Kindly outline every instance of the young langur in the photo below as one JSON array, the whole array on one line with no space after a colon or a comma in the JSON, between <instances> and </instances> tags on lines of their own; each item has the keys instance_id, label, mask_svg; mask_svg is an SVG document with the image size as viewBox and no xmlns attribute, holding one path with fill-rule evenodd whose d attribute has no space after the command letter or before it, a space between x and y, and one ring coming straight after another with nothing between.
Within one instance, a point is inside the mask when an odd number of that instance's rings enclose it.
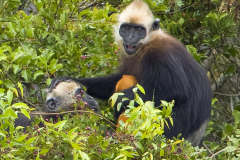
<instances>
[{"instance_id":1,"label":"young langur","mask_svg":"<svg viewBox=\"0 0 240 160\"><path fill-rule=\"evenodd\" d=\"M56 116L48 113L59 113L65 111L73 111L75 110L75 103L76 105L78 100L82 101L83 105L83 107L81 108L77 107L76 109L80 109L87 108L94 110L95 114L99 112L99 106L97 101L92 97L87 94L83 89L82 85L73 81L66 81L58 84L54 89L49 89L47 92L46 99L46 104L42 112L38 111L30 113L31 120L30 118L30 120L24 115L20 113L18 116L18 119L15 120L15 126L21 126L25 127L31 125L31 122L35 121L34 120L35 116L40 115L42 116L44 120L52 118L54 119L58 118ZM43 124L40 124L40 127L43 127Z\"/></svg>"},{"instance_id":2,"label":"young langur","mask_svg":"<svg viewBox=\"0 0 240 160\"><path fill-rule=\"evenodd\" d=\"M135 0L120 13L118 20L118 24L114 26L114 33L116 40L121 48L121 61L118 73L103 77L93 78L87 78L59 77L51 84L50 88L55 88L59 82L65 81L71 79L82 84L87 87L87 93L96 98L107 100L116 90L116 86L119 82L122 84L126 83L127 87L121 90L125 96L119 96L115 108L115 116L117 120L124 111L130 101L123 101L120 111L117 111L117 104L125 97L131 100L135 98L132 89L135 88L127 85L136 82L140 84L145 90L145 95L139 92L140 97L145 101L150 101L154 98L155 106L160 106L160 100L170 101L175 100L175 105L172 112L173 126L164 127L164 135L169 138L177 137L181 132L181 136L191 142L193 146L199 145L207 126L211 113L211 104L212 94L209 81L205 71L188 52L184 45L175 38L159 28L159 19L154 19L153 15L147 4L141 0ZM126 75L133 77L126 79Z\"/></svg>"}]
</instances>

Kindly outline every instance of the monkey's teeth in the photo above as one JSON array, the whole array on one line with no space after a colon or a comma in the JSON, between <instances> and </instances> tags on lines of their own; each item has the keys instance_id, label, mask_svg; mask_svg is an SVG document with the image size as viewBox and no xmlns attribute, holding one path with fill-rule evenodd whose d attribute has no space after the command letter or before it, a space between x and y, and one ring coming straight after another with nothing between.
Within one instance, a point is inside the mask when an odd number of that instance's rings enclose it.
<instances>
[{"instance_id":1,"label":"monkey's teeth","mask_svg":"<svg viewBox=\"0 0 240 160\"><path fill-rule=\"evenodd\" d=\"M131 45L126 45L128 49L134 49L136 47Z\"/></svg>"}]
</instances>

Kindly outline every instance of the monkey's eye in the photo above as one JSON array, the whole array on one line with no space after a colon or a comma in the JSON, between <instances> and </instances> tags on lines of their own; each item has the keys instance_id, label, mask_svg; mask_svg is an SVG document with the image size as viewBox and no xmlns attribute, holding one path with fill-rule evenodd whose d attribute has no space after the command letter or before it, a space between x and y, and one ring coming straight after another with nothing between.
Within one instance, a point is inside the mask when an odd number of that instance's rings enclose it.
<instances>
[{"instance_id":1,"label":"monkey's eye","mask_svg":"<svg viewBox=\"0 0 240 160\"><path fill-rule=\"evenodd\" d=\"M137 31L138 33L142 33L143 32L143 28L139 27L138 26Z\"/></svg>"},{"instance_id":2,"label":"monkey's eye","mask_svg":"<svg viewBox=\"0 0 240 160\"><path fill-rule=\"evenodd\" d=\"M125 31L126 30L129 30L129 27L128 26L124 26Z\"/></svg>"}]
</instances>

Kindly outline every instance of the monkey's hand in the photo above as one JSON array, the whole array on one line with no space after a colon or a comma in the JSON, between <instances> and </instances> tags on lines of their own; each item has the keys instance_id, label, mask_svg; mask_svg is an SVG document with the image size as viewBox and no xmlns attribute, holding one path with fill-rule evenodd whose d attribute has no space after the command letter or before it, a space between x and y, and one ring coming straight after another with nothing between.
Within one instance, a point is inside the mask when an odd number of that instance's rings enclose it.
<instances>
[{"instance_id":1,"label":"monkey's hand","mask_svg":"<svg viewBox=\"0 0 240 160\"><path fill-rule=\"evenodd\" d=\"M72 77L65 76L61 76L63 77L53 78L49 87L49 92L50 92L54 89L55 89L57 85L61 82L71 81L75 81L76 83L76 78Z\"/></svg>"}]
</instances>

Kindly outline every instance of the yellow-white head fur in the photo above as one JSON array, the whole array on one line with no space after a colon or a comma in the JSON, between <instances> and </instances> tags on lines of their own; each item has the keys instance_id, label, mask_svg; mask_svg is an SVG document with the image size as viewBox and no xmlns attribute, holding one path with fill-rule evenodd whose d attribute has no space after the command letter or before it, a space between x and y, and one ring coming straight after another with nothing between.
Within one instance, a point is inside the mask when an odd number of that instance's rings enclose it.
<instances>
[{"instance_id":1,"label":"yellow-white head fur","mask_svg":"<svg viewBox=\"0 0 240 160\"><path fill-rule=\"evenodd\" d=\"M119 34L119 29L121 24L124 23L129 23L140 24L144 26L147 30L147 36L139 41L141 43L146 43L148 42L151 35L149 35L154 19L153 15L148 5L142 0L135 0L123 10L122 14L121 12L118 18L118 23L115 27L114 25L114 30L116 41L122 41L122 37Z\"/></svg>"}]
</instances>

